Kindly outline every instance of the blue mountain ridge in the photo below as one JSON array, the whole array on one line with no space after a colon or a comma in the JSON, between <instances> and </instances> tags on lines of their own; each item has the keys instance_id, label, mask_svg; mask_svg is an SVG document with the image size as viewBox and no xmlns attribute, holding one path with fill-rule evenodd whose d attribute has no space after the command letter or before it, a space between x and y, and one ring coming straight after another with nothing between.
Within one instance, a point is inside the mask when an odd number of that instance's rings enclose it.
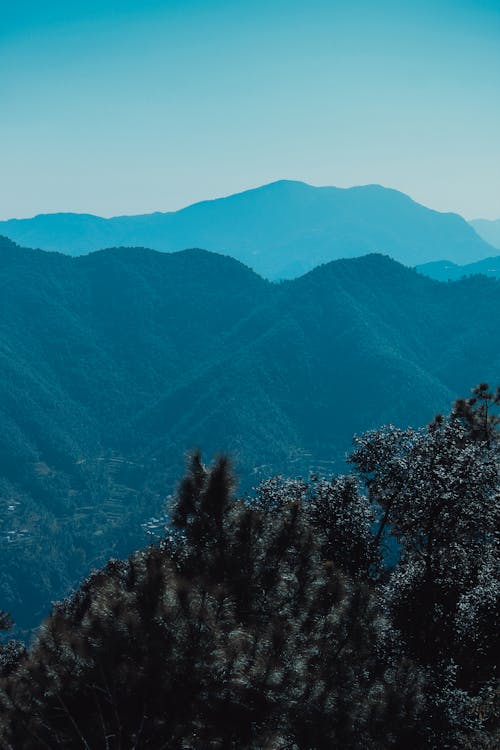
<instances>
[{"instance_id":1,"label":"blue mountain ridge","mask_svg":"<svg viewBox=\"0 0 500 750\"><path fill-rule=\"evenodd\" d=\"M283 180L223 198L200 202L175 212L116 217L108 219L86 214L49 214L0 222L0 233L22 245L77 255L108 247L139 246L170 252L190 247L198 247L230 255L269 279L290 279L305 273L320 264L341 258L357 257L374 252L386 254L406 266L415 266L445 258L456 264L472 263L495 254L492 247L485 242L463 218L456 214L438 212L420 205L403 193L376 184L350 188L316 187L300 182Z\"/></svg>"},{"instance_id":2,"label":"blue mountain ridge","mask_svg":"<svg viewBox=\"0 0 500 750\"><path fill-rule=\"evenodd\" d=\"M500 249L500 219L493 220L481 219L474 219L469 222L479 236L494 247Z\"/></svg>"}]
</instances>

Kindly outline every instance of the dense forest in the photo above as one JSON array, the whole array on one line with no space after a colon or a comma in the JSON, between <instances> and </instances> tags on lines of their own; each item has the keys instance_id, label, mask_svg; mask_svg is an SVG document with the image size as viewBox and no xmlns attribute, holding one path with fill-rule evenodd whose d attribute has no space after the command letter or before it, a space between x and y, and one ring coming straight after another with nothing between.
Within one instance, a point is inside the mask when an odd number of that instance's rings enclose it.
<instances>
[{"instance_id":1,"label":"dense forest","mask_svg":"<svg viewBox=\"0 0 500 750\"><path fill-rule=\"evenodd\" d=\"M482 379L494 382L500 370L496 311L500 310L500 284L496 280L476 277L450 284L437 283L380 255L329 263L294 281L272 285L232 258L195 249L167 255L139 248L118 248L77 258L21 248L6 240L0 241L0 373L2 388L0 395L0 603L13 614L19 634L29 639L29 632L48 613L49 601L61 598L92 569L100 567L110 557L124 557L161 529L165 494L170 492L182 470L183 453L197 445L209 459L222 447L231 455L243 492L275 473L292 476L343 471L352 436L388 422L403 428L423 424Z\"/></svg>"},{"instance_id":2,"label":"dense forest","mask_svg":"<svg viewBox=\"0 0 500 750\"><path fill-rule=\"evenodd\" d=\"M349 460L352 473L296 480L278 476L261 482L252 494L238 498L229 461L222 457L207 469L196 452L168 508L168 519L162 539L124 560L115 559L89 577L72 596L57 604L28 649L18 642L6 640L0 651L0 746L6 750L50 748L187 748L234 748L308 750L332 748L453 748L494 750L500 742L500 710L497 668L499 616L498 564L499 490L499 395L481 383L470 398L457 401L448 417L438 416L424 429L380 428L357 436ZM0 616L2 628L9 628L9 616Z\"/></svg>"}]
</instances>

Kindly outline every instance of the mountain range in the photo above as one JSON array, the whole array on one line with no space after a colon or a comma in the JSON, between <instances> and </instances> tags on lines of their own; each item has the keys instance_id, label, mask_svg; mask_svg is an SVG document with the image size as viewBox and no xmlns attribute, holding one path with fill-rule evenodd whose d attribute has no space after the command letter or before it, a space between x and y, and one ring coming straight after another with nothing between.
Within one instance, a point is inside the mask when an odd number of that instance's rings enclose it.
<instances>
[{"instance_id":1,"label":"mountain range","mask_svg":"<svg viewBox=\"0 0 500 750\"><path fill-rule=\"evenodd\" d=\"M106 218L82 214L51 214L0 222L0 233L23 245L75 255L113 246L141 246L163 251L176 251L191 247L198 247L231 255L268 279L289 279L299 276L320 264L341 258L356 257L375 252L385 254L410 267L446 258L457 264L468 264L496 254L492 249L460 215L434 211L415 202L403 193L376 185L349 188L317 187L294 181L280 181L217 200L201 202L175 212Z\"/></svg>"},{"instance_id":2,"label":"mountain range","mask_svg":"<svg viewBox=\"0 0 500 750\"><path fill-rule=\"evenodd\" d=\"M197 249L165 254L143 248L115 248L78 257L23 248L4 238L0 240L0 499L0 600L24 628L39 620L49 600L60 596L89 569L113 555L123 555L142 542L144 528L158 530L165 496L182 470L183 452L199 445L207 459L219 450L231 453L244 489L273 473L302 474L313 468L328 472L341 468L353 434L389 422L401 425L425 423L480 380L497 381L500 359L497 345L500 281L478 276L447 284L429 279L381 254L327 263L295 280L272 284L233 258Z\"/></svg>"},{"instance_id":3,"label":"mountain range","mask_svg":"<svg viewBox=\"0 0 500 750\"><path fill-rule=\"evenodd\" d=\"M491 277L500 278L500 256L487 258L470 264L459 265L447 260L442 260L416 266L416 270L420 273L440 281L451 281L459 279L465 276L480 274Z\"/></svg>"}]
</instances>

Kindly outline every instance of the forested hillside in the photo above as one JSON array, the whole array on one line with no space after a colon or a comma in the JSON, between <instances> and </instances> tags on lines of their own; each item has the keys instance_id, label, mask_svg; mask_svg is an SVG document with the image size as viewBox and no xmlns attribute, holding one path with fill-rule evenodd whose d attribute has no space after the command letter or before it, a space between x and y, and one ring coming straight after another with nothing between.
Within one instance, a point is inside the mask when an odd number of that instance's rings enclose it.
<instances>
[{"instance_id":1,"label":"forested hillside","mask_svg":"<svg viewBox=\"0 0 500 750\"><path fill-rule=\"evenodd\" d=\"M48 214L25 219L0 222L0 233L21 244L76 255L112 246L144 246L163 251L177 251L189 247L200 247L213 251L227 253L269 279L295 278L322 263L341 258L356 257L375 252L389 255L405 265L412 266L446 258L457 264L469 263L494 255L492 249L460 215L435 211L414 202L403 193L374 184L344 189L333 187L316 187L300 182L283 180L224 198L198 203L176 212L114 217L110 219L81 214Z\"/></svg>"},{"instance_id":2,"label":"forested hillside","mask_svg":"<svg viewBox=\"0 0 500 750\"><path fill-rule=\"evenodd\" d=\"M401 426L422 424L481 379L494 381L499 371L496 311L500 310L500 287L496 279L474 278L450 284L435 283L381 255L329 263L294 281L273 285L231 258L196 249L166 255L149 250L117 248L76 258L20 248L7 240L0 241L0 370L3 386L0 402L1 537L1 601L23 628L38 622L50 599L56 598L91 568L113 554L123 555L144 540L143 522L154 531L167 494L180 472L183 452L199 445L208 456L222 450L232 453L244 489L271 473L306 474L310 468L341 468L353 434L391 421Z\"/></svg>"}]
</instances>

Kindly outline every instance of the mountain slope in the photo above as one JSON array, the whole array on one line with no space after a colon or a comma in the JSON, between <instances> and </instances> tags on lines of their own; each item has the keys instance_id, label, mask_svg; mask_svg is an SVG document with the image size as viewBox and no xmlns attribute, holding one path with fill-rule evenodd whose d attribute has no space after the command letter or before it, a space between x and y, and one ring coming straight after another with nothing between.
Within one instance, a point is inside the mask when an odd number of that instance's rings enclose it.
<instances>
[{"instance_id":1,"label":"mountain slope","mask_svg":"<svg viewBox=\"0 0 500 750\"><path fill-rule=\"evenodd\" d=\"M314 187L300 182L280 181L225 198L198 203L176 212L103 219L95 216L72 214L50 214L27 219L0 222L0 232L22 244L76 255L111 246L144 246L163 251L175 251L189 247L202 247L208 250L226 253L248 265L262 275L272 279L296 277L322 263L345 257L355 257L374 252L384 253L409 266L429 262L445 256L455 263L473 262L493 254L491 249L459 215L436 212L418 204L402 193L375 185L343 189L332 187Z\"/></svg>"},{"instance_id":2,"label":"mountain slope","mask_svg":"<svg viewBox=\"0 0 500 750\"><path fill-rule=\"evenodd\" d=\"M231 452L244 487L249 488L263 473L304 473L317 466L329 471L341 467L353 433L390 421L402 425L423 423L480 380L497 380L500 356L496 345L500 282L478 276L448 285L431 280L379 254L329 263L296 280L277 284L269 283L233 259L201 250L164 254L142 248L116 248L76 258L22 248L0 239L0 428L0 602L25 626L39 618L47 601L63 594L72 582L110 555L123 555L141 542L141 523L161 513L165 494L182 469L183 452L198 445L208 457L219 450Z\"/></svg>"},{"instance_id":3,"label":"mountain slope","mask_svg":"<svg viewBox=\"0 0 500 750\"><path fill-rule=\"evenodd\" d=\"M469 222L470 224L479 236L492 246L500 249L500 219L495 220L477 219Z\"/></svg>"}]
</instances>

